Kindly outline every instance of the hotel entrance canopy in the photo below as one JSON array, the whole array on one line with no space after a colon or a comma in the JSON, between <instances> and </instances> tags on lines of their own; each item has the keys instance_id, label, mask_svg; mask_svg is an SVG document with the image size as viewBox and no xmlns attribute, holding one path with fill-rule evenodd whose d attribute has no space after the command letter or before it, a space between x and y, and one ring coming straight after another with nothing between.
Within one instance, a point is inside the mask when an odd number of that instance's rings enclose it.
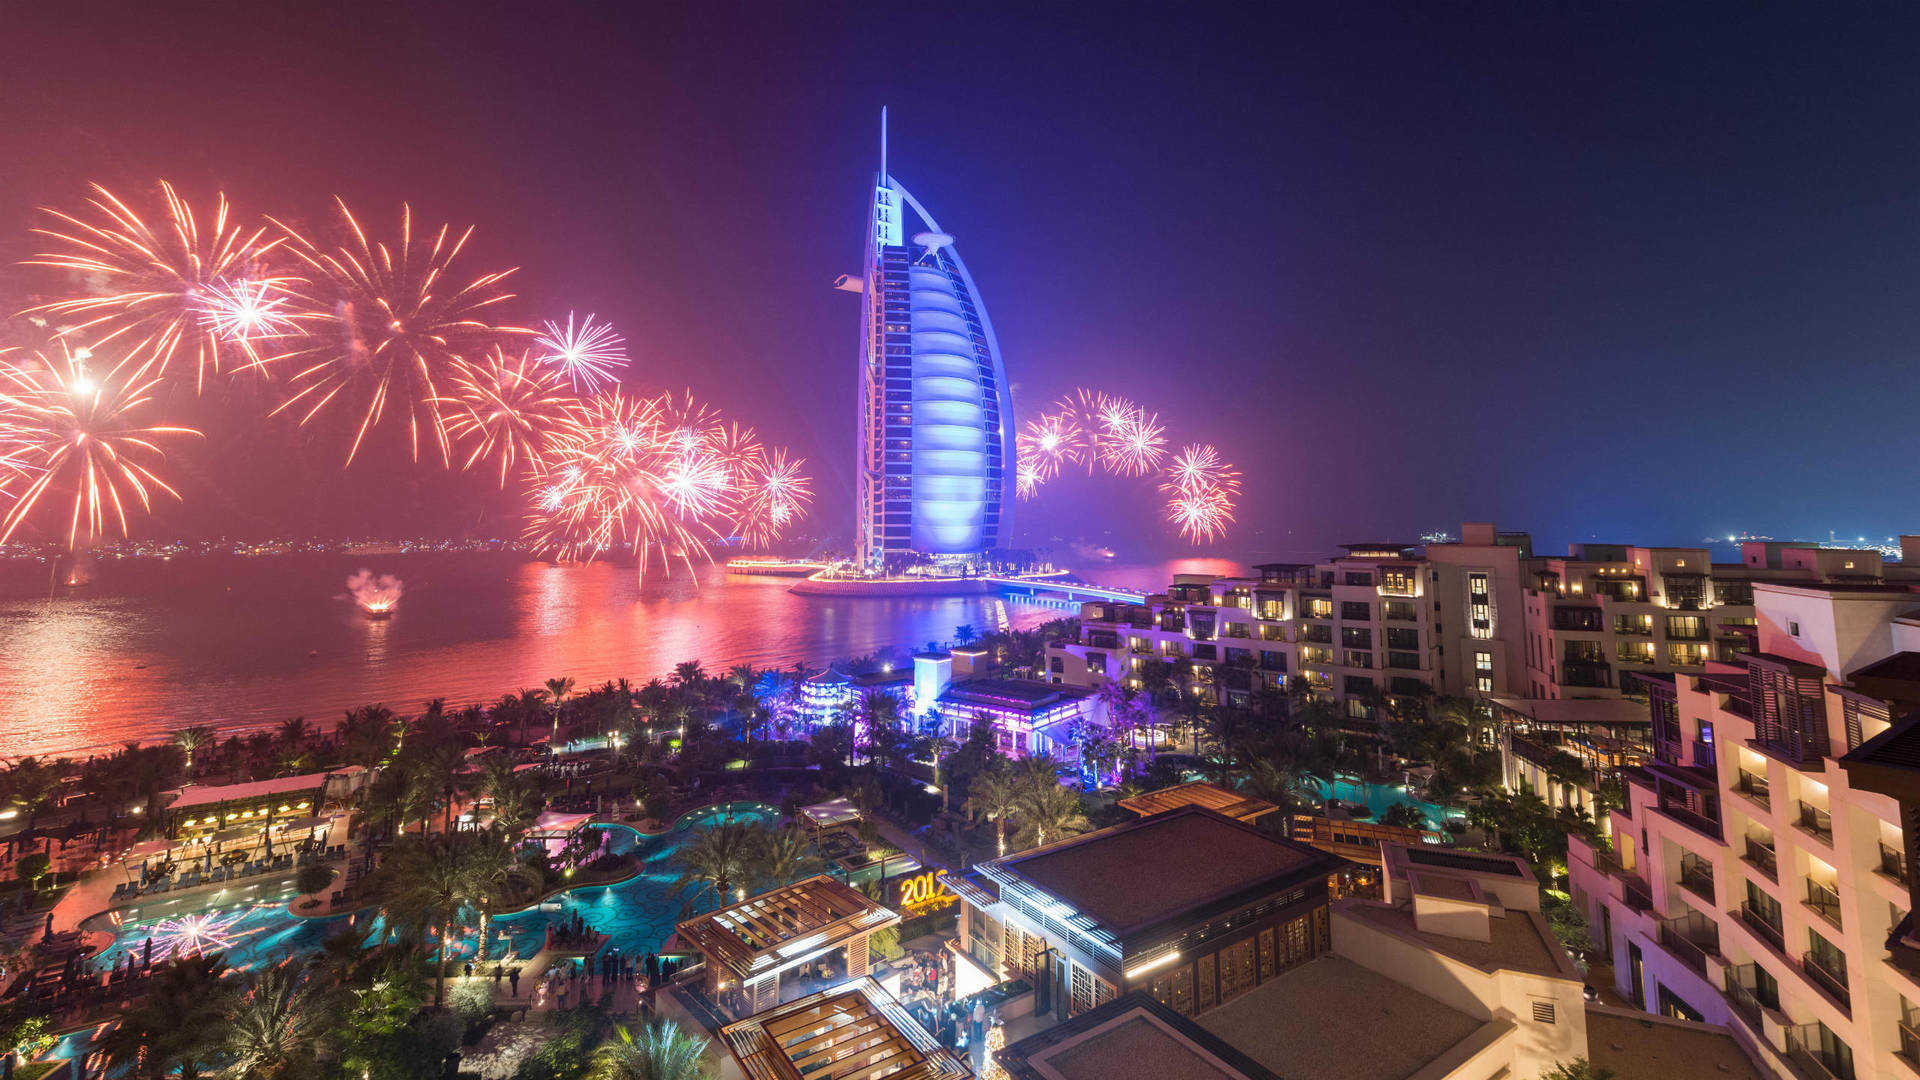
<instances>
[{"instance_id":1,"label":"hotel entrance canopy","mask_svg":"<svg viewBox=\"0 0 1920 1080\"><path fill-rule=\"evenodd\" d=\"M882 1077L910 1080L970 1077L971 1071L942 1047L870 976L816 993L722 1028L719 1036L750 1080L877 1080Z\"/></svg>"}]
</instances>

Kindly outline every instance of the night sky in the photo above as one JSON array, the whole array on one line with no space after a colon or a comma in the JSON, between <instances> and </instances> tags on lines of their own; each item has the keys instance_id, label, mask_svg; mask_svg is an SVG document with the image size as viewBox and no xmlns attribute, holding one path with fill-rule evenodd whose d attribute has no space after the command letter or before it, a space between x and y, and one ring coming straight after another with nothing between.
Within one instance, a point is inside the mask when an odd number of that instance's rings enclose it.
<instances>
[{"instance_id":1,"label":"night sky","mask_svg":"<svg viewBox=\"0 0 1920 1080\"><path fill-rule=\"evenodd\" d=\"M1214 552L1248 559L1351 540L1402 539L1476 518L1530 530L1545 551L1582 538L1680 544L1744 529L1782 537L1920 531L1913 357L1920 338L1920 85L1912 55L1920 11L1867 5L1196 5L766 4L44 4L10 5L0 46L0 261L26 257L38 205L78 206L88 180L137 193L165 176L199 200L224 189L243 211L321 222L335 193L384 230L407 199L423 219L477 225L470 268L517 265L518 322L592 310L615 321L633 345L632 387L690 387L808 460L820 496L810 530L849 540L857 300L828 286L857 262L883 103L891 108L891 170L955 234L996 324L1022 418L1080 384L1123 392L1156 407L1176 438L1213 440L1247 475L1240 525ZM184 468L187 501L143 532L512 532L486 484L378 459L341 473L339 440L261 419L252 402L180 402L212 435ZM1079 477L1017 511L1024 542L1085 538L1137 555L1180 551L1147 484ZM0 274L7 303L51 284L38 270Z\"/></svg>"}]
</instances>

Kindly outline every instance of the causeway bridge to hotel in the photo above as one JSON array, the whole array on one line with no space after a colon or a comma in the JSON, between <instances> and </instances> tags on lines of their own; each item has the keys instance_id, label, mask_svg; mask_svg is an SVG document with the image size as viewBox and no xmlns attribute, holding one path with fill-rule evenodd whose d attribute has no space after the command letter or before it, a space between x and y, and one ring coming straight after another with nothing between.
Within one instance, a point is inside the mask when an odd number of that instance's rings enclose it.
<instances>
[{"instance_id":1,"label":"causeway bridge to hotel","mask_svg":"<svg viewBox=\"0 0 1920 1080\"><path fill-rule=\"evenodd\" d=\"M1072 581L988 576L981 579L1002 588L1006 592L1067 601L1075 603L1095 601L1138 603L1144 601L1145 595L1139 592Z\"/></svg>"}]
</instances>

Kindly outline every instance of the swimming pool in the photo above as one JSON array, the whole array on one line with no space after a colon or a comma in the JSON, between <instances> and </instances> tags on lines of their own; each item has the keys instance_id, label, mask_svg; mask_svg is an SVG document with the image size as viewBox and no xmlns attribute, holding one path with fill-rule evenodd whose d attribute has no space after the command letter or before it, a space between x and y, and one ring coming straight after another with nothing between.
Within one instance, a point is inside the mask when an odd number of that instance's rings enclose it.
<instances>
[{"instance_id":1,"label":"swimming pool","mask_svg":"<svg viewBox=\"0 0 1920 1080\"><path fill-rule=\"evenodd\" d=\"M593 826L608 832L607 847L613 852L637 852L643 864L636 876L615 884L585 886L563 892L525 911L492 919L489 960L528 959L542 947L548 925L579 915L592 929L610 936L608 947L630 957L659 949L679 919L682 906L695 889L675 890L671 857L698 830L729 822L771 823L780 819L778 808L755 801L705 806L683 815L663 834L645 835L625 825ZM298 918L286 908L296 894L291 876L230 891L171 899L93 917L86 927L114 931L114 940L91 964L98 971L131 957L144 961L149 937L153 940L153 959L158 963L174 953L225 951L229 966L244 970L275 963L292 954L318 949L328 937L349 927L380 930L380 915L370 910L324 918ZM449 955L456 962L474 956L478 942L471 928L455 941Z\"/></svg>"},{"instance_id":2,"label":"swimming pool","mask_svg":"<svg viewBox=\"0 0 1920 1080\"><path fill-rule=\"evenodd\" d=\"M1464 819L1464 812L1414 798L1404 784L1373 784L1357 782L1343 776L1330 786L1324 781L1314 781L1307 787L1321 802L1333 797L1345 803L1367 806L1372 814L1367 820L1378 821L1388 808L1399 803L1412 806L1425 817L1427 829L1444 830L1447 821Z\"/></svg>"}]
</instances>

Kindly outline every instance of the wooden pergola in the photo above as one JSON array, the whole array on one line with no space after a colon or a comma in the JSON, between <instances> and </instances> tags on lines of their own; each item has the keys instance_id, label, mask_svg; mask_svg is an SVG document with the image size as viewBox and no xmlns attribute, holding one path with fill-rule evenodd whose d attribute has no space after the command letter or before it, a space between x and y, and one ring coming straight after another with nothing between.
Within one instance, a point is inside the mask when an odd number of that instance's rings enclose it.
<instances>
[{"instance_id":1,"label":"wooden pergola","mask_svg":"<svg viewBox=\"0 0 1920 1080\"><path fill-rule=\"evenodd\" d=\"M1120 800L1117 805L1143 818L1187 806L1200 806L1237 820L1250 823L1278 809L1274 803L1233 792L1203 781L1194 781Z\"/></svg>"},{"instance_id":2,"label":"wooden pergola","mask_svg":"<svg viewBox=\"0 0 1920 1080\"><path fill-rule=\"evenodd\" d=\"M869 976L773 1008L720 1029L720 1037L750 1080L936 1080L965 1080L972 1070L941 1046L881 987Z\"/></svg>"},{"instance_id":3,"label":"wooden pergola","mask_svg":"<svg viewBox=\"0 0 1920 1080\"><path fill-rule=\"evenodd\" d=\"M778 1004L781 972L837 949L845 949L848 977L864 977L869 970L868 939L873 932L900 923L900 914L823 873L752 897L678 924L676 934L703 955L709 996L716 1001L734 1001L744 1013L757 1013Z\"/></svg>"}]
</instances>

